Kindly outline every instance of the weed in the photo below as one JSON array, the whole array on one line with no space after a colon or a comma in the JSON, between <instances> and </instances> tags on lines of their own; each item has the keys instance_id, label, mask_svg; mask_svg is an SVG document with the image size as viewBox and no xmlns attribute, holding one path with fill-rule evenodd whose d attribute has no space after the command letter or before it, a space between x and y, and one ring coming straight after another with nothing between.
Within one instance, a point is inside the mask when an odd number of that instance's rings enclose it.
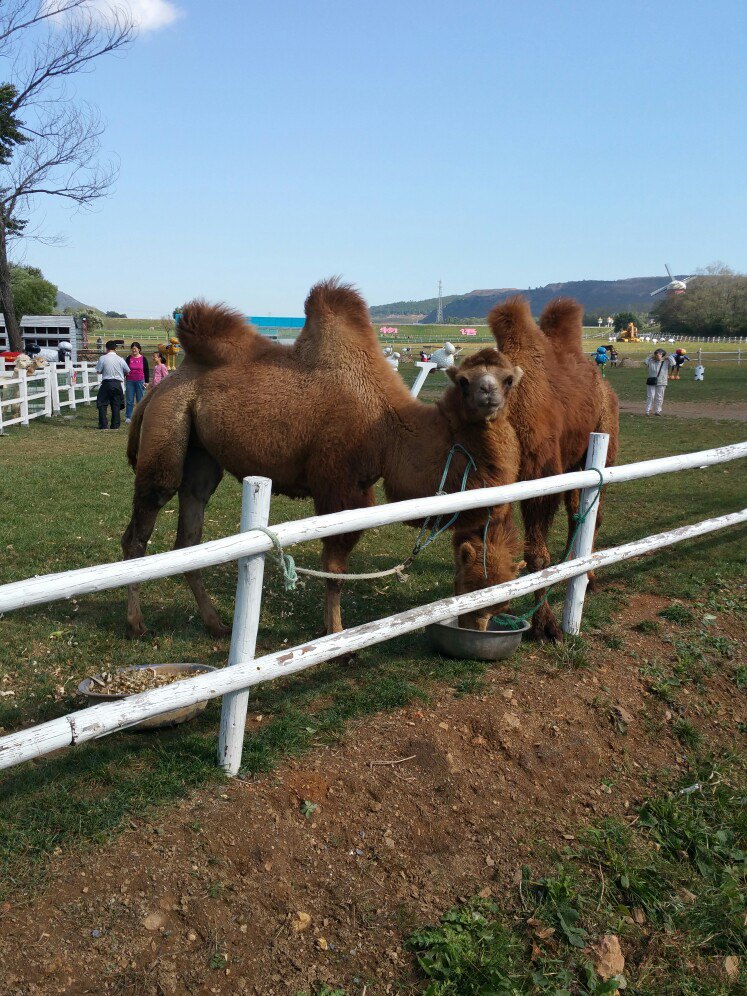
<instances>
[{"instance_id":1,"label":"weed","mask_svg":"<svg viewBox=\"0 0 747 996\"><path fill-rule=\"evenodd\" d=\"M690 622L694 618L692 612L683 605L679 603L673 603L658 613L659 617L676 624L684 624Z\"/></svg>"},{"instance_id":2,"label":"weed","mask_svg":"<svg viewBox=\"0 0 747 996\"><path fill-rule=\"evenodd\" d=\"M209 966L211 970L222 970L226 968L227 963L227 959L225 954L216 950L212 954L209 961Z\"/></svg>"},{"instance_id":3,"label":"weed","mask_svg":"<svg viewBox=\"0 0 747 996\"><path fill-rule=\"evenodd\" d=\"M614 636L609 636L604 639L605 645L610 649L614 650L618 650L622 649L623 645L623 639L619 636L612 635Z\"/></svg>"},{"instance_id":4,"label":"weed","mask_svg":"<svg viewBox=\"0 0 747 996\"><path fill-rule=\"evenodd\" d=\"M660 626L655 620L643 620L631 627L634 631L649 635L657 635L660 631Z\"/></svg>"},{"instance_id":5,"label":"weed","mask_svg":"<svg viewBox=\"0 0 747 996\"><path fill-rule=\"evenodd\" d=\"M699 731L695 728L691 722L683 718L678 718L673 725L673 732L683 746L690 749L696 749L700 744L702 737Z\"/></svg>"},{"instance_id":6,"label":"weed","mask_svg":"<svg viewBox=\"0 0 747 996\"><path fill-rule=\"evenodd\" d=\"M584 641L579 636L566 636L562 642L545 647L546 656L559 668L564 669L577 669L589 667L589 663L585 649Z\"/></svg>"},{"instance_id":7,"label":"weed","mask_svg":"<svg viewBox=\"0 0 747 996\"><path fill-rule=\"evenodd\" d=\"M747 666L739 666L733 669L732 676L733 680L736 686L739 690L747 690Z\"/></svg>"},{"instance_id":8,"label":"weed","mask_svg":"<svg viewBox=\"0 0 747 996\"><path fill-rule=\"evenodd\" d=\"M313 816L314 812L318 809L318 804L313 803L309 800L303 800L300 807L300 810L303 816L309 819Z\"/></svg>"}]
</instances>

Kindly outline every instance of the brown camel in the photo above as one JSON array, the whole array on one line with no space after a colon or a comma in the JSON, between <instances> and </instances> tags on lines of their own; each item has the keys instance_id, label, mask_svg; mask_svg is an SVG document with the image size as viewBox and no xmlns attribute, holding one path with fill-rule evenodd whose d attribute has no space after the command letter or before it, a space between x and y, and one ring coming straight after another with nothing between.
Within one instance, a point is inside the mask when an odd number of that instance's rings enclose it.
<instances>
[{"instance_id":1,"label":"brown camel","mask_svg":"<svg viewBox=\"0 0 747 996\"><path fill-rule=\"evenodd\" d=\"M178 490L180 507L176 547L200 542L205 506L226 470L240 480L249 474L271 477L274 491L293 497L312 496L317 514L373 505L373 484L382 476L388 496L394 500L434 495L451 447L457 442L473 455L479 470L469 477L469 488L510 483L516 479L519 460L517 439L505 416L505 401L523 373L492 348L483 350L450 374L454 383L436 406L416 401L382 354L364 301L355 290L334 280L315 285L306 302L306 325L292 348L263 339L236 312L195 301L184 309L178 329L185 362L136 408L128 443L128 456L136 473L132 517L121 542L127 559L144 555L158 512ZM500 506L489 513L487 576L459 568L456 584L460 592L499 583L515 576L518 546L509 506ZM481 545L486 509L461 514L454 539L458 565L469 560L469 543ZM323 570L343 574L360 532L323 540ZM197 571L186 574L207 628L215 635L225 632ZM341 631L340 581L327 581L325 624L327 632ZM137 585L130 588L128 622L131 636L145 632ZM454 456L444 491L459 491L466 460L460 452ZM490 609L461 621L485 628Z\"/></svg>"},{"instance_id":2,"label":"brown camel","mask_svg":"<svg viewBox=\"0 0 747 996\"><path fill-rule=\"evenodd\" d=\"M514 297L492 309L488 321L499 348L510 360L524 368L524 377L509 403L509 418L518 438L521 452L520 480L530 480L583 469L590 432L606 432L610 435L607 465L615 463L618 443L618 404L616 395L582 351L581 340L583 308L576 302L568 298L551 301L542 313L539 328L533 321L528 303L522 297ZM525 533L525 559L530 573L541 570L550 565L547 537L560 501L559 494L527 500L521 504ZM562 633L548 604L544 602L533 615L531 635L537 639L561 639ZM573 516L578 507L578 492L566 493L569 542L576 524ZM542 601L545 591L537 591L536 605ZM596 526L601 525L601 501Z\"/></svg>"}]
</instances>

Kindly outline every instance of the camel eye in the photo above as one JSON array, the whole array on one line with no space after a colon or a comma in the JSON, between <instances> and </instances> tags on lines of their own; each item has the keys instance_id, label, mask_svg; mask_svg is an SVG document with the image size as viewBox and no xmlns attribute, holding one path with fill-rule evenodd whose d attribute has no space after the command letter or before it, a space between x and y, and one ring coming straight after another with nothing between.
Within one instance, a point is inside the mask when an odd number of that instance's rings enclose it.
<instances>
[{"instance_id":1,"label":"camel eye","mask_svg":"<svg viewBox=\"0 0 747 996\"><path fill-rule=\"evenodd\" d=\"M513 384L513 378L514 377L510 376L506 378L505 383L506 387L510 388Z\"/></svg>"},{"instance_id":2,"label":"camel eye","mask_svg":"<svg viewBox=\"0 0 747 996\"><path fill-rule=\"evenodd\" d=\"M469 385L469 381L467 377L462 376L457 378L457 383L464 394L467 392Z\"/></svg>"}]
</instances>

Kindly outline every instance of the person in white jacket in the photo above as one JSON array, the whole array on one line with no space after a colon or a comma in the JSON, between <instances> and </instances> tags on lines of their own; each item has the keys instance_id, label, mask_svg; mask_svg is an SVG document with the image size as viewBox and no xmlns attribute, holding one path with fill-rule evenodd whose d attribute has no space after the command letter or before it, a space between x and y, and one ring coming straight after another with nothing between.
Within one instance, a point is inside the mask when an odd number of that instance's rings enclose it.
<instances>
[{"instance_id":1,"label":"person in white jacket","mask_svg":"<svg viewBox=\"0 0 747 996\"><path fill-rule=\"evenodd\" d=\"M667 386L670 370L675 364L674 358L663 349L659 348L646 358L647 378L646 382L647 390L646 415L650 416L653 408L653 414L657 416L661 415L665 391Z\"/></svg>"}]
</instances>

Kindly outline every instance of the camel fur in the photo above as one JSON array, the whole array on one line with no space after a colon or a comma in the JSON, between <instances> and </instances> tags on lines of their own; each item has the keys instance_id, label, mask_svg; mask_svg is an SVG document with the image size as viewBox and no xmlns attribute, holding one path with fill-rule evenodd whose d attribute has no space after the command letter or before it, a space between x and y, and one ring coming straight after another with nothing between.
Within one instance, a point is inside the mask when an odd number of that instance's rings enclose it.
<instances>
[{"instance_id":1,"label":"camel fur","mask_svg":"<svg viewBox=\"0 0 747 996\"><path fill-rule=\"evenodd\" d=\"M437 406L416 401L382 354L363 298L351 287L333 279L314 286L305 304L306 324L292 348L273 343L248 326L241 314L196 300L184 309L177 330L185 355L184 362L136 407L128 442L128 458L136 473L132 517L121 542L126 558L143 556L159 511L178 490L180 507L176 547L200 542L205 506L225 471L239 480L250 474L270 477L275 491L292 497L312 497L318 515L374 504L373 484L382 476L390 500L434 495L451 446L458 441L474 456L480 472L469 479L469 487L505 484L515 480L519 465L518 442L505 416L507 399L523 373L494 349L484 350L452 374L454 382ZM518 546L508 506L491 510L488 578L459 569L456 583L464 590L500 583L515 576ZM360 532L323 540L323 570L343 574ZM465 558L464 543L481 542L486 510L460 515L455 550L459 563ZM216 635L225 632L197 571L186 575L207 628ZM340 581L326 581L325 626L328 633L341 630ZM131 636L145 632L137 586L130 587L128 623ZM458 491L466 461L459 454L453 460L445 491ZM465 621L485 628L490 611ZM500 549L492 549L492 539L500 540Z\"/></svg>"},{"instance_id":2,"label":"camel fur","mask_svg":"<svg viewBox=\"0 0 747 996\"><path fill-rule=\"evenodd\" d=\"M521 456L519 478L529 480L583 469L590 432L606 432L610 436L607 465L615 463L618 443L618 405L616 395L582 351L581 340L583 308L573 300L560 298L549 303L543 311L538 328L533 320L527 300L514 297L492 309L488 321L499 348L510 360L524 368L524 377L509 402L509 418L519 441ZM527 500L521 504L525 533L525 560L531 573L550 565L547 537L560 501L559 494ZM560 639L562 635L549 604L540 605L532 618L532 636L539 639ZM578 495L566 492L569 542L575 528L574 515L578 507ZM536 604L540 603L545 592L537 591ZM601 526L601 499L596 526Z\"/></svg>"}]
</instances>

